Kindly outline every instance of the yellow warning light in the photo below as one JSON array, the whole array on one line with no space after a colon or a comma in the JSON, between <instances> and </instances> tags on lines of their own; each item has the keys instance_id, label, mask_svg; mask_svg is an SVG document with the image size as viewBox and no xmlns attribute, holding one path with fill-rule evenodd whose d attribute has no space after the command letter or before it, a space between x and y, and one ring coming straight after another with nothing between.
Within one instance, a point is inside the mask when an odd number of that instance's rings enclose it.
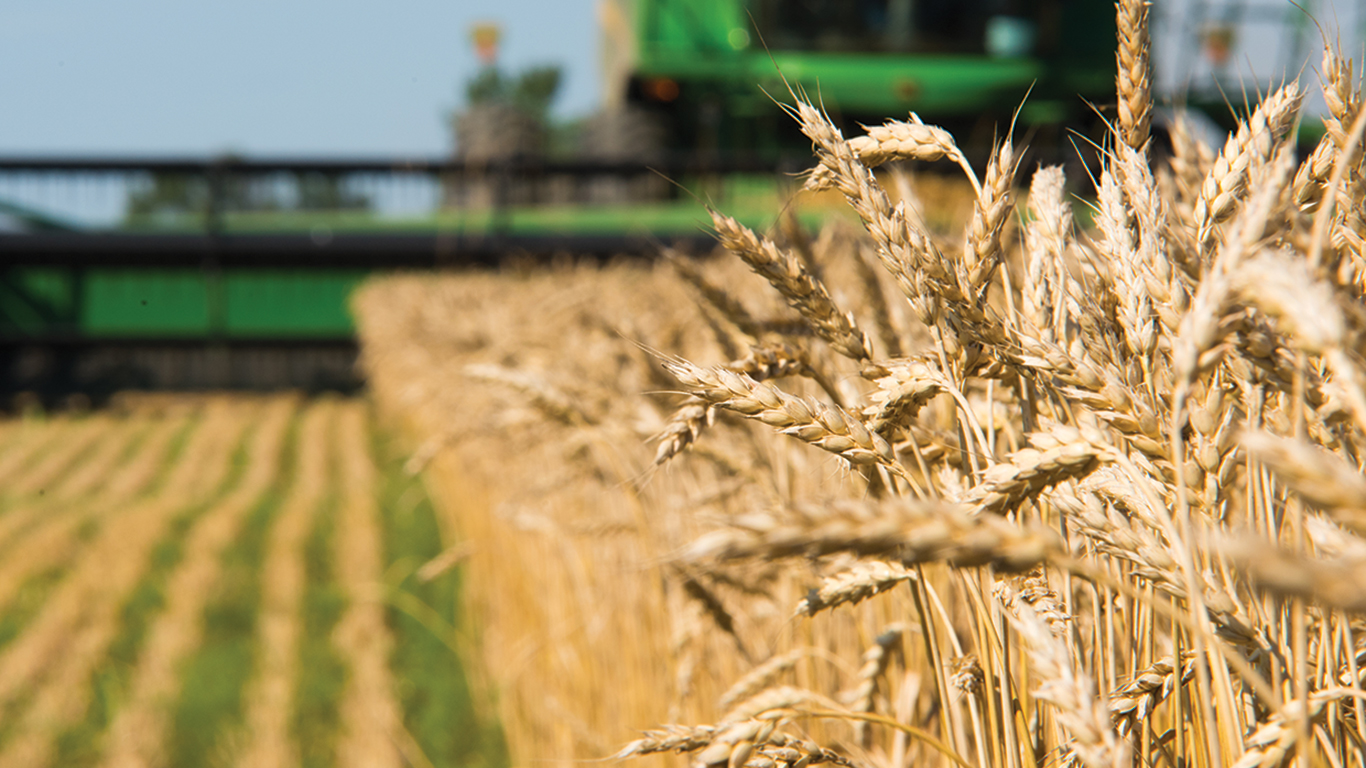
<instances>
[{"instance_id":1,"label":"yellow warning light","mask_svg":"<svg viewBox=\"0 0 1366 768\"><path fill-rule=\"evenodd\" d=\"M478 57L486 65L493 65L497 59L498 47L501 37L501 29L496 23L481 23L474 25L471 29L471 39L473 43Z\"/></svg>"}]
</instances>

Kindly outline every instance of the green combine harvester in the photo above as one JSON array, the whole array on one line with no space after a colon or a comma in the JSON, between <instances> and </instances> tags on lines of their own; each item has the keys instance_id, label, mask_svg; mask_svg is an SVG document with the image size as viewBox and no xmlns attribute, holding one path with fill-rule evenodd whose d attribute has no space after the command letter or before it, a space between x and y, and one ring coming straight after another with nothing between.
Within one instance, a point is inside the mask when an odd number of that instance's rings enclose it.
<instances>
[{"instance_id":1,"label":"green combine harvester","mask_svg":"<svg viewBox=\"0 0 1366 768\"><path fill-rule=\"evenodd\" d=\"M1104 2L971 0L620 0L607 5L605 29L610 97L659 115L667 126L670 147L695 151L778 151L809 146L775 102L789 101L789 86L817 99L845 127L902 117L912 110L928 121L948 127L969 144L983 145L1016 118L1023 129L1086 128L1097 121L1094 108L1114 101L1114 10Z\"/></svg>"},{"instance_id":2,"label":"green combine harvester","mask_svg":"<svg viewBox=\"0 0 1366 768\"><path fill-rule=\"evenodd\" d=\"M355 345L345 300L352 287L374 270L493 264L507 254L646 252L673 238L700 246L706 239L703 206L652 175L656 168L755 226L766 226L778 196L810 162L809 147L779 106L792 87L817 99L847 129L911 112L955 130L969 149L981 149L1011 120L1036 145L1064 147L1066 130L1086 131L1112 94L1114 21L1109 3L1056 0L610 0L603 7L606 89L604 112L586 125L606 150L565 157L520 154L499 160L351 161L278 162L0 159L0 173L79 177L120 174L143 196L118 226L68 231L37 212L0 219L0 390L84 391L132 386L350 386ZM377 214L347 188L349 178L419 179L439 190L427 212L397 217ZM467 206L452 192L476 177L494 203ZM281 198L252 191L294 189ZM560 190L506 196L507 190Z\"/></svg>"}]
</instances>

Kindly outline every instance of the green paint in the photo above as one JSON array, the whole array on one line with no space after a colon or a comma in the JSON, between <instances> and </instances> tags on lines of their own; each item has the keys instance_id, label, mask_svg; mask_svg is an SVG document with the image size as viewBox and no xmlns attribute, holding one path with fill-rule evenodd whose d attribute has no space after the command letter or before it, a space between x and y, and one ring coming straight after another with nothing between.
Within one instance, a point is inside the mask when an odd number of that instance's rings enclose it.
<instances>
[{"instance_id":1,"label":"green paint","mask_svg":"<svg viewBox=\"0 0 1366 768\"><path fill-rule=\"evenodd\" d=\"M226 273L225 278L226 313L223 331L227 337L267 338L274 336L327 336L351 333L353 329L347 309L348 296L366 274L360 270L294 270L288 271L243 270Z\"/></svg>"},{"instance_id":2,"label":"green paint","mask_svg":"<svg viewBox=\"0 0 1366 768\"><path fill-rule=\"evenodd\" d=\"M146 336L189 337L206 335L210 329L210 315L208 307L208 281L200 271L192 269L168 270L127 270L97 269L87 272L80 321L82 330L93 336Z\"/></svg>"}]
</instances>

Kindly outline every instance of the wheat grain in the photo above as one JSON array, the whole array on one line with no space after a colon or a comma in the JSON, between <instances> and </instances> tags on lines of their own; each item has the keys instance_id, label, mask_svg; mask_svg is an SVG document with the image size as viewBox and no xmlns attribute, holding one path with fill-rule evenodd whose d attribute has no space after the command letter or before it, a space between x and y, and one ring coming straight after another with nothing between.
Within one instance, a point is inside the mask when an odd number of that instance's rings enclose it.
<instances>
[{"instance_id":1,"label":"wheat grain","mask_svg":"<svg viewBox=\"0 0 1366 768\"><path fill-rule=\"evenodd\" d=\"M1145 150L1149 136L1152 110L1150 37L1148 25L1149 3L1144 0L1120 0L1116 4L1116 22L1119 45L1117 55L1118 133L1126 145L1135 150Z\"/></svg>"},{"instance_id":2,"label":"wheat grain","mask_svg":"<svg viewBox=\"0 0 1366 768\"><path fill-rule=\"evenodd\" d=\"M1048 430L1031 433L1029 439L1033 447L1016 452L1006 461L989 468L983 475L983 482L968 493L967 498L979 512L1002 514L1013 510L1025 501L1034 498L1046 488L1068 480L1083 478L1100 465L1102 458L1114 454L1101 433L1093 429L1080 429L1055 425Z\"/></svg>"},{"instance_id":3,"label":"wheat grain","mask_svg":"<svg viewBox=\"0 0 1366 768\"><path fill-rule=\"evenodd\" d=\"M888 121L881 125L867 128L867 135L849 140L850 147L863 165L871 168L896 160L932 161L949 159L964 169L975 186L976 180L970 165L949 132L941 128L925 124L915 113L911 113L909 121ZM805 183L805 188L814 191L832 188L835 184L834 180L839 171L823 162L811 171Z\"/></svg>"},{"instance_id":4,"label":"wheat grain","mask_svg":"<svg viewBox=\"0 0 1366 768\"><path fill-rule=\"evenodd\" d=\"M1175 686L1186 682L1194 675L1195 663L1193 656L1187 653L1183 658L1180 681L1178 681L1173 657L1164 657L1135 674L1129 681L1112 692L1109 697L1110 712L1118 735L1123 737L1133 732L1139 722L1147 719L1155 707L1170 696Z\"/></svg>"},{"instance_id":5,"label":"wheat grain","mask_svg":"<svg viewBox=\"0 0 1366 768\"><path fill-rule=\"evenodd\" d=\"M931 361L909 360L898 360L882 363L887 375L876 378L875 382L878 388L869 398L869 405L862 411L868 418L868 426L872 431L890 440L898 429L908 428L919 410L945 389L948 382L945 376L939 372Z\"/></svg>"},{"instance_id":6,"label":"wheat grain","mask_svg":"<svg viewBox=\"0 0 1366 768\"><path fill-rule=\"evenodd\" d=\"M1152 75L1147 3L1118 3L1118 113L1101 158L1094 217L1074 219L1063 171L1046 167L1034 175L1021 249L1008 232L1019 146L994 144L981 182L965 167L961 237L942 236L937 179L923 178L896 205L870 167L899 159L962 161L952 137L911 117L848 140L820 110L800 97L790 111L816 151L810 186L837 190L867 233L829 227L814 246L791 230L784 246L717 215L719 233L777 292L741 293L744 263L690 263L684 275L627 265L525 278L512 291L484 276L391 280L361 297L375 393L424 437L435 423L467 425L439 449L429 472L489 477L490 512L450 502L449 519L474 527L481 545L469 562L490 637L485 655L503 688L517 763L599 757L625 722L715 722L697 729L674 726L627 746L621 757L688 749L698 766L801 768L817 762L1023 767L1051 762L1160 765L1282 764L1290 759L1359 768L1366 707L1331 699L1324 686L1359 680L1366 551L1361 450L1366 441L1365 216L1356 120L1361 102L1353 66L1333 51L1323 59L1327 139L1299 166L1288 138L1302 97L1295 83L1272 89L1216 154L1177 116L1170 165L1151 165ZM639 398L596 396L591 431L616 468L565 465L564 446L585 446L583 425L567 419L493 421L499 397L474 381L456 398L447 383L467 364L497 361L537 371L563 393L681 389L688 398L661 415ZM869 635L893 624L915 629L914 642L897 642L902 675L887 674L891 653ZM776 429L719 429L695 443L711 416L733 412ZM706 459L654 474L650 463L689 447ZM819 446L860 469L846 472L784 437ZM863 665L861 669L796 664L804 652ZM815 701L852 687L855 712ZM636 438L665 425L655 452L634 451ZM678 356L649 368L641 348ZM907 304L882 296L890 277ZM689 598L675 571L699 585Z\"/></svg>"},{"instance_id":7,"label":"wheat grain","mask_svg":"<svg viewBox=\"0 0 1366 768\"><path fill-rule=\"evenodd\" d=\"M704 429L712 424L714 419L714 412L712 408L696 401L680 406L673 414L659 436L659 445L654 458L654 463L659 466L681 453L697 441Z\"/></svg>"},{"instance_id":8,"label":"wheat grain","mask_svg":"<svg viewBox=\"0 0 1366 768\"><path fill-rule=\"evenodd\" d=\"M716 735L716 728L712 726L693 726L671 725L659 730L648 731L644 737L628 744L620 751L612 756L616 759L624 759L633 756L663 752L687 752L697 750L710 744Z\"/></svg>"},{"instance_id":9,"label":"wheat grain","mask_svg":"<svg viewBox=\"0 0 1366 768\"><path fill-rule=\"evenodd\" d=\"M1295 121L1302 96L1297 86L1287 85L1271 93L1227 141L1204 180L1194 213L1198 241L1203 244L1213 240L1215 225L1231 217L1247 189L1248 175L1252 166L1270 159L1275 148Z\"/></svg>"},{"instance_id":10,"label":"wheat grain","mask_svg":"<svg viewBox=\"0 0 1366 768\"><path fill-rule=\"evenodd\" d=\"M842 551L869 557L894 553L905 562L947 561L964 567L992 563L1009 570L1024 570L1040 563L1059 547L1054 537L1044 529L1022 528L995 516L971 516L940 504L925 502L898 501L879 503L843 502L821 507L800 507L790 519L783 520L770 516L751 516L745 520L746 528L714 531L694 541L682 554L688 560L790 557L794 555L820 556Z\"/></svg>"},{"instance_id":11,"label":"wheat grain","mask_svg":"<svg viewBox=\"0 0 1366 768\"><path fill-rule=\"evenodd\" d=\"M1001 240L1003 229L1013 208L1013 188L1017 162L1011 139L1004 139L992 154L967 232L967 243L964 249L964 265L968 272L965 283L972 297L983 295L1004 256Z\"/></svg>"},{"instance_id":12,"label":"wheat grain","mask_svg":"<svg viewBox=\"0 0 1366 768\"><path fill-rule=\"evenodd\" d=\"M799 649L774 656L752 670L733 684L718 700L718 710L729 711L738 703L750 698L771 685L783 675L790 671L802 659L808 655L807 651Z\"/></svg>"},{"instance_id":13,"label":"wheat grain","mask_svg":"<svg viewBox=\"0 0 1366 768\"><path fill-rule=\"evenodd\" d=\"M719 240L726 248L743 260L757 273L766 278L783 297L810 323L813 330L844 356L864 364L871 363L872 353L870 343L850 314L839 311L824 285L805 269L797 259L781 250L769 239L760 237L734 219L712 211L712 218Z\"/></svg>"},{"instance_id":14,"label":"wheat grain","mask_svg":"<svg viewBox=\"0 0 1366 768\"><path fill-rule=\"evenodd\" d=\"M875 698L878 691L878 681L886 672L895 652L901 646L903 631L902 627L892 627L878 635L875 641L863 655L863 664L858 673L859 684L853 693L853 703L850 710L859 713L871 713L875 711ZM855 741L864 747L868 745L869 731L867 721L859 720L854 723Z\"/></svg>"},{"instance_id":15,"label":"wheat grain","mask_svg":"<svg viewBox=\"0 0 1366 768\"><path fill-rule=\"evenodd\" d=\"M1046 573L1041 569L1037 569L1027 574L1018 575L1005 582L998 583L993 593L1011 613L1019 612L1015 601L1020 601L1029 606L1036 616L1044 621L1055 636L1060 639L1066 638L1072 617L1063 604L1061 597L1049 584Z\"/></svg>"},{"instance_id":16,"label":"wheat grain","mask_svg":"<svg viewBox=\"0 0 1366 768\"><path fill-rule=\"evenodd\" d=\"M812 616L821 611L830 609L840 605L860 602L905 582L916 578L915 573L895 563L876 561L858 562L847 570L823 579L819 588L814 588L797 604L795 613L799 615Z\"/></svg>"},{"instance_id":17,"label":"wheat grain","mask_svg":"<svg viewBox=\"0 0 1366 768\"><path fill-rule=\"evenodd\" d=\"M853 464L876 464L899 474L903 471L892 455L891 448L882 437L869 431L860 420L836 406L827 405L816 400L787 394L771 386L723 368L704 369L682 360L668 361L664 366L696 396L711 405L733 411L768 424L780 432L838 455Z\"/></svg>"}]
</instances>

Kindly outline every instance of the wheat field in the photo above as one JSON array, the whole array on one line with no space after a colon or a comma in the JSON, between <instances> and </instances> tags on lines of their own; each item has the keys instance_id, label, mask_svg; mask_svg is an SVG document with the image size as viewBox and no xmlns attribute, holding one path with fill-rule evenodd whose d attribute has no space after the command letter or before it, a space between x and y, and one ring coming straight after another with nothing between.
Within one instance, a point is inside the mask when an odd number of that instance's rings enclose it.
<instances>
[{"instance_id":1,"label":"wheat field","mask_svg":"<svg viewBox=\"0 0 1366 768\"><path fill-rule=\"evenodd\" d=\"M443 552L442 533L421 485L403 474L389 443L373 426L368 406L361 401L284 395L128 395L94 415L15 418L0 426L0 680L0 766L367 766L503 764L498 735L473 712L460 662L453 654L455 575L447 571L419 580L414 571Z\"/></svg>"},{"instance_id":2,"label":"wheat field","mask_svg":"<svg viewBox=\"0 0 1366 768\"><path fill-rule=\"evenodd\" d=\"M442 513L466 542L471 654L481 660L481 694L497 704L516 766L607 759L743 768L958 766L1360 766L1366 763L1366 624L1366 485L1361 454L1366 436L1366 175L1361 152L1366 123L1354 64L1328 45L1315 64L1327 107L1324 139L1301 159L1293 142L1304 92L1292 81L1261 96L1221 148L1203 145L1178 118L1159 157L1153 135L1146 3L1118 2L1117 109L1092 198L1076 198L1061 169L1023 166L1024 148L1005 135L979 176L948 133L910 116L848 139L798 91L786 108L814 146L807 189L839 193L863 224L809 236L791 225L754 233L717 211L712 222L725 253L709 259L567 266L543 272L390 278L372 283L355 300L375 400L418 445L408 468L424 472ZM959 164L974 200L961 230L930 228L911 181L873 173L884 162L945 159Z\"/></svg>"}]
</instances>

